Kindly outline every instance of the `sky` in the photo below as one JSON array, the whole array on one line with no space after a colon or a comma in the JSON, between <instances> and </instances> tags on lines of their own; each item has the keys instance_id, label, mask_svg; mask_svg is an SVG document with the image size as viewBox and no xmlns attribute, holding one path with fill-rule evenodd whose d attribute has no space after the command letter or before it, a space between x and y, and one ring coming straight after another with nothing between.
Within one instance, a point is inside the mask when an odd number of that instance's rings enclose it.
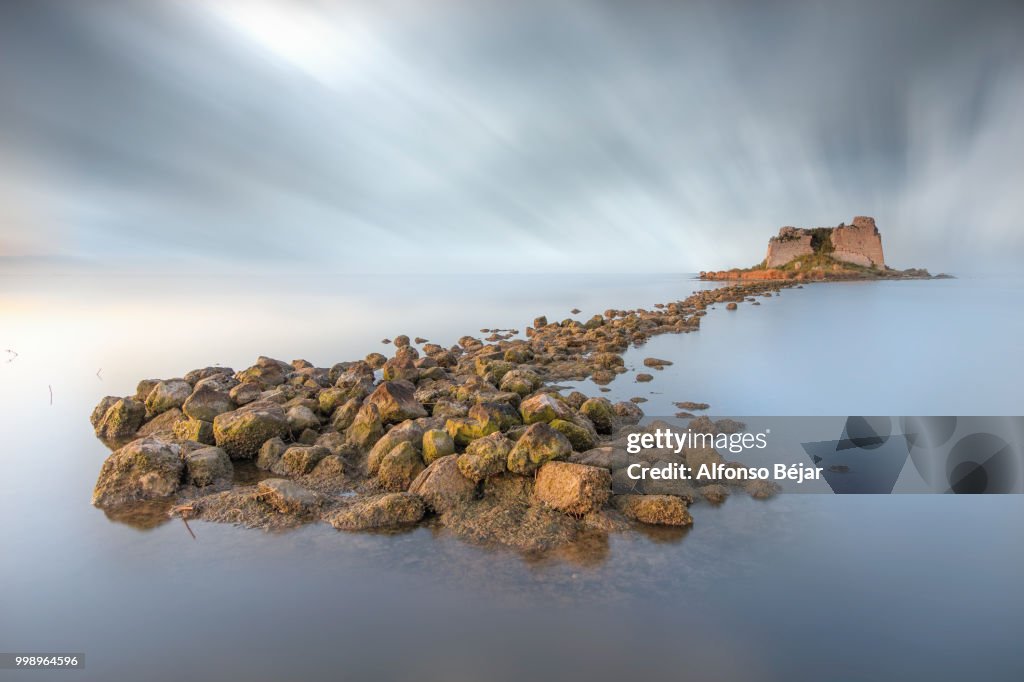
<instances>
[{"instance_id":1,"label":"sky","mask_svg":"<svg viewBox=\"0 0 1024 682\"><path fill-rule=\"evenodd\" d=\"M1012 2L752 2L376 1L246 0L192 1L7 0L0 4L0 269L132 268L312 272L682 272L750 265L763 258L767 239L783 225L832 226L861 214L875 216L890 265L956 271L1023 269L1022 188L1024 184L1024 4Z\"/></svg>"}]
</instances>

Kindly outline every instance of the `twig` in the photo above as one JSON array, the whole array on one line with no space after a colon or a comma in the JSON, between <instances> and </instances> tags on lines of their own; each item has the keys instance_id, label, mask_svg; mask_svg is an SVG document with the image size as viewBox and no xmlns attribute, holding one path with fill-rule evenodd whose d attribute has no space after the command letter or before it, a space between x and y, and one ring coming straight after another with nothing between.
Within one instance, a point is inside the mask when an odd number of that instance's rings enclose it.
<instances>
[{"instance_id":1,"label":"twig","mask_svg":"<svg viewBox=\"0 0 1024 682\"><path fill-rule=\"evenodd\" d=\"M196 540L196 536L189 525L186 516L182 514L181 518L186 528L192 537L193 540Z\"/></svg>"},{"instance_id":2,"label":"twig","mask_svg":"<svg viewBox=\"0 0 1024 682\"><path fill-rule=\"evenodd\" d=\"M52 407L53 403L53 392L52 385L48 385L49 393L49 403Z\"/></svg>"},{"instance_id":3,"label":"twig","mask_svg":"<svg viewBox=\"0 0 1024 682\"><path fill-rule=\"evenodd\" d=\"M103 380L101 375L102 369L103 368L99 368L96 373L97 378L102 381Z\"/></svg>"},{"instance_id":4,"label":"twig","mask_svg":"<svg viewBox=\"0 0 1024 682\"><path fill-rule=\"evenodd\" d=\"M12 356L7 361L7 363L13 362L19 355L18 353L10 349L7 349L4 351Z\"/></svg>"}]
</instances>

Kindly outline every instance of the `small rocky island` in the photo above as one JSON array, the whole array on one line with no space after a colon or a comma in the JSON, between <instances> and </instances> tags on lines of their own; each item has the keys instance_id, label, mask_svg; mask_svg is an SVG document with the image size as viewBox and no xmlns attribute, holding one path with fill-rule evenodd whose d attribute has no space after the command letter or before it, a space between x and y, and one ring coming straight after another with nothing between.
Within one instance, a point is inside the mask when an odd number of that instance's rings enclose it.
<instances>
[{"instance_id":1,"label":"small rocky island","mask_svg":"<svg viewBox=\"0 0 1024 682\"><path fill-rule=\"evenodd\" d=\"M615 402L559 386L558 381L591 379L600 389L628 372L622 353L655 335L696 332L708 309L719 302L731 310L796 284L789 281L735 283L647 309L609 310L585 320L536 318L521 338L515 330L489 330L486 339L465 336L449 347L401 335L388 342L393 354L371 353L364 358L320 368L304 360L286 362L264 357L242 371L216 366L193 370L178 378L143 379L133 395L103 397L90 417L97 436L113 450L101 468L92 501L114 519L134 524L141 514L152 521L154 503L165 522L171 515L276 530L322 521L344 531L392 531L424 524L471 542L507 546L523 552L545 551L614 532L659 527L683 528L692 524L691 505L714 506L734 492L766 499L778 490L771 481L702 482L629 479L625 468L635 461L744 468L711 448L657 451L627 457L624 445L629 432L664 427L664 421L638 426L644 414L633 401ZM693 431L724 434L743 425L681 413ZM659 370L672 362L647 357L643 369ZM680 401L678 406L701 411L707 404Z\"/></svg>"},{"instance_id":2,"label":"small rocky island","mask_svg":"<svg viewBox=\"0 0 1024 682\"><path fill-rule=\"evenodd\" d=\"M764 261L751 268L699 273L702 280L791 280L802 281L888 279L916 279L949 278L943 274L933 276L925 269L896 270L886 265L882 246L881 235L872 217L857 215L849 226L844 223L834 227L800 228L788 226L780 228L778 235L769 239L767 254Z\"/></svg>"}]
</instances>

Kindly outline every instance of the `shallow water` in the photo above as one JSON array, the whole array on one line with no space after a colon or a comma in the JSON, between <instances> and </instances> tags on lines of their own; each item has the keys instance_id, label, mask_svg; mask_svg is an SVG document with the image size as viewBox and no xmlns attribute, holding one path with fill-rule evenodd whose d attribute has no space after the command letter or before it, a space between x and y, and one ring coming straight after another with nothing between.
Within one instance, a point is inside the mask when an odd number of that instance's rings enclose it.
<instances>
[{"instance_id":1,"label":"shallow water","mask_svg":"<svg viewBox=\"0 0 1024 682\"><path fill-rule=\"evenodd\" d=\"M43 282L0 276L0 345L19 354L0 366L0 411L5 439L0 495L4 550L0 555L0 650L86 652L85 671L5 673L13 679L277 679L315 676L345 679L522 679L524 675L769 680L897 678L1020 680L1024 672L1019 636L1024 627L1024 590L1018 577L1024 556L1024 497L784 495L765 504L736 496L719 508L695 507L693 530L616 536L551 557L530 557L470 546L427 527L396 535L345 534L322 525L278 535L192 521L194 541L179 520L144 530L113 521L88 501L106 449L92 436L87 414L102 395L132 393L138 378L179 376L190 368L218 363L244 368L260 354L327 365L383 349L379 339L403 333L446 344L486 326L523 329L539 313L558 320L578 306L581 320L607 308L631 308L680 299L703 285L684 275L587 277L373 278L294 277L268 273L263 279L58 277ZM697 334L660 336L626 355L628 367L651 355L675 361L649 384L634 384L631 372L612 382L610 398L646 397L648 415L672 414L675 400L707 401L715 414L1024 414L1024 365L1018 347L1024 324L1021 279L964 279L944 281L811 285L729 311L711 311Z\"/></svg>"}]
</instances>

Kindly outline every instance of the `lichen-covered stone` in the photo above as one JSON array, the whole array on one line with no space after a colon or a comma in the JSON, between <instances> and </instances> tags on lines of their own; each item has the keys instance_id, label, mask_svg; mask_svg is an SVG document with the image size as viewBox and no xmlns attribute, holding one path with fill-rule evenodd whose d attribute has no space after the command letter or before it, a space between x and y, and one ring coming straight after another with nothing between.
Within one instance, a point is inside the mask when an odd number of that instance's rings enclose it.
<instances>
[{"instance_id":1,"label":"lichen-covered stone","mask_svg":"<svg viewBox=\"0 0 1024 682\"><path fill-rule=\"evenodd\" d=\"M234 411L218 415L214 420L214 435L217 446L222 448L234 459L250 459L255 457L263 443L267 440L276 437L285 437L289 432L289 425L285 412L281 406L275 403L259 401L244 406Z\"/></svg>"},{"instance_id":2,"label":"lichen-covered stone","mask_svg":"<svg viewBox=\"0 0 1024 682\"><path fill-rule=\"evenodd\" d=\"M189 452L184 458L189 481L195 486L200 487L230 483L233 475L233 466L229 457L225 451L218 447L208 447Z\"/></svg>"},{"instance_id":3,"label":"lichen-covered stone","mask_svg":"<svg viewBox=\"0 0 1024 682\"><path fill-rule=\"evenodd\" d=\"M175 438L181 440L190 440L209 445L214 445L215 441L213 433L213 424L210 422L192 419L186 419L176 422L173 432Z\"/></svg>"},{"instance_id":4,"label":"lichen-covered stone","mask_svg":"<svg viewBox=\"0 0 1024 682\"><path fill-rule=\"evenodd\" d=\"M425 464L430 465L435 461L443 457L453 454L455 450L454 440L447 432L441 429L431 429L424 432L422 442L422 453Z\"/></svg>"},{"instance_id":5,"label":"lichen-covered stone","mask_svg":"<svg viewBox=\"0 0 1024 682\"><path fill-rule=\"evenodd\" d=\"M614 506L628 518L644 523L656 525L683 526L691 526L693 521L685 502L681 497L666 495L616 495L613 499Z\"/></svg>"},{"instance_id":6,"label":"lichen-covered stone","mask_svg":"<svg viewBox=\"0 0 1024 682\"><path fill-rule=\"evenodd\" d=\"M133 441L114 452L105 460L94 490L92 500L93 504L104 507L120 505L125 503L169 496L175 493L180 486L184 467L177 446L152 438L146 438Z\"/></svg>"},{"instance_id":7,"label":"lichen-covered stone","mask_svg":"<svg viewBox=\"0 0 1024 682\"><path fill-rule=\"evenodd\" d=\"M548 461L565 458L573 450L570 442L560 433L544 423L538 422L529 426L513 447L508 456L507 468L514 473L525 474L531 473Z\"/></svg>"},{"instance_id":8,"label":"lichen-covered stone","mask_svg":"<svg viewBox=\"0 0 1024 682\"><path fill-rule=\"evenodd\" d=\"M548 393L540 393L522 401L519 408L524 424L543 423L548 423L555 419L572 420L572 409L559 398Z\"/></svg>"},{"instance_id":9,"label":"lichen-covered stone","mask_svg":"<svg viewBox=\"0 0 1024 682\"><path fill-rule=\"evenodd\" d=\"M122 398L113 403L99 421L95 429L97 436L110 443L119 443L131 438L142 424L146 413L145 405L134 398Z\"/></svg>"},{"instance_id":10,"label":"lichen-covered stone","mask_svg":"<svg viewBox=\"0 0 1024 682\"><path fill-rule=\"evenodd\" d=\"M377 475L381 461L401 442L408 442L418 449L422 446L422 441L424 433L422 427L413 420L408 420L395 426L382 436L373 446L368 454L367 461L367 474L372 476Z\"/></svg>"},{"instance_id":11,"label":"lichen-covered stone","mask_svg":"<svg viewBox=\"0 0 1024 682\"><path fill-rule=\"evenodd\" d=\"M336 529L349 531L391 529L418 523L425 513L425 506L420 496L409 493L391 493L360 500L333 513L327 520Z\"/></svg>"},{"instance_id":12,"label":"lichen-covered stone","mask_svg":"<svg viewBox=\"0 0 1024 682\"><path fill-rule=\"evenodd\" d=\"M384 435L383 426L377 406L369 402L360 408L352 423L346 430L346 438L349 444L360 450L367 450Z\"/></svg>"},{"instance_id":13,"label":"lichen-covered stone","mask_svg":"<svg viewBox=\"0 0 1024 682\"><path fill-rule=\"evenodd\" d=\"M189 418L210 422L218 415L235 409L228 392L217 390L209 385L203 385L196 388L184 402L182 410Z\"/></svg>"},{"instance_id":14,"label":"lichen-covered stone","mask_svg":"<svg viewBox=\"0 0 1024 682\"><path fill-rule=\"evenodd\" d=\"M296 482L285 479L265 479L259 482L257 489L259 498L280 513L294 515L307 515L313 512L319 505L319 499L316 494Z\"/></svg>"},{"instance_id":15,"label":"lichen-covered stone","mask_svg":"<svg viewBox=\"0 0 1024 682\"><path fill-rule=\"evenodd\" d=\"M399 381L385 381L379 385L367 399L368 403L376 405L383 423L397 423L410 419L415 419L427 416L426 410L415 398L415 389L410 383Z\"/></svg>"},{"instance_id":16,"label":"lichen-covered stone","mask_svg":"<svg viewBox=\"0 0 1024 682\"><path fill-rule=\"evenodd\" d=\"M146 398L145 404L148 414L156 415L173 408L180 408L191 394L193 389L189 383L182 379L171 379L157 383Z\"/></svg>"},{"instance_id":17,"label":"lichen-covered stone","mask_svg":"<svg viewBox=\"0 0 1024 682\"><path fill-rule=\"evenodd\" d=\"M382 487L387 490L397 492L407 490L413 481L425 468L422 458L417 450L411 442L403 441L397 445L381 460L377 476Z\"/></svg>"},{"instance_id":18,"label":"lichen-covered stone","mask_svg":"<svg viewBox=\"0 0 1024 682\"><path fill-rule=\"evenodd\" d=\"M568 421L560 419L556 419L551 421L549 425L567 438L575 451L582 452L593 448L596 444L596 439L594 434L586 428L578 424Z\"/></svg>"},{"instance_id":19,"label":"lichen-covered stone","mask_svg":"<svg viewBox=\"0 0 1024 682\"><path fill-rule=\"evenodd\" d=\"M483 438L475 440L467 447L466 452L458 457L457 464L459 469L466 478L474 482L478 482L488 477L504 472L507 466L507 460L513 444L506 436L498 431Z\"/></svg>"},{"instance_id":20,"label":"lichen-covered stone","mask_svg":"<svg viewBox=\"0 0 1024 682\"><path fill-rule=\"evenodd\" d=\"M457 463L458 455L451 454L439 458L431 463L424 471L419 474L409 487L409 492L419 495L426 503L429 508L436 513L443 513L456 505L466 503L474 499L476 492L476 485L462 474Z\"/></svg>"},{"instance_id":21,"label":"lichen-covered stone","mask_svg":"<svg viewBox=\"0 0 1024 682\"><path fill-rule=\"evenodd\" d=\"M615 413L611 402L605 398L598 397L585 400L579 407L579 412L591 420L596 430L600 434L610 434L614 431L615 423Z\"/></svg>"},{"instance_id":22,"label":"lichen-covered stone","mask_svg":"<svg viewBox=\"0 0 1024 682\"><path fill-rule=\"evenodd\" d=\"M287 476L297 476L310 473L321 459L331 454L325 447L312 445L293 445L285 450L278 461L269 469L275 474Z\"/></svg>"},{"instance_id":23,"label":"lichen-covered stone","mask_svg":"<svg viewBox=\"0 0 1024 682\"><path fill-rule=\"evenodd\" d=\"M280 437L274 437L264 442L260 448L256 460L256 465L259 469L270 471L277 463L288 447Z\"/></svg>"}]
</instances>

